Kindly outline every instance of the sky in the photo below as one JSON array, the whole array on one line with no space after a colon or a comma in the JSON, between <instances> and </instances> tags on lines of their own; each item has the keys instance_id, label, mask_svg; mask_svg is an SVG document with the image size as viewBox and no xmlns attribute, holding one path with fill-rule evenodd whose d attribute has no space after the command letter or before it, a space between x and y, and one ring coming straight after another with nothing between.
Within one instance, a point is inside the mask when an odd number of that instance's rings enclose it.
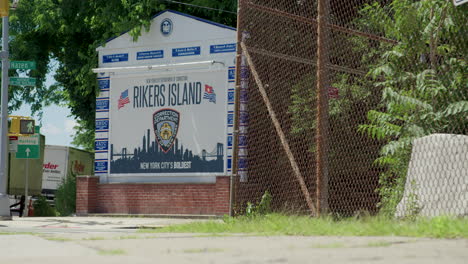
<instances>
[{"instance_id":1,"label":"sky","mask_svg":"<svg viewBox=\"0 0 468 264\"><path fill-rule=\"evenodd\" d=\"M45 135L45 144L50 145L71 146L71 142L75 133L74 128L77 124L74 118L70 117L70 110L64 106L54 105L43 108L43 117L42 122L39 123L37 116L33 117L36 121L36 125L40 125L41 127L40 133ZM29 105L24 104L18 111L14 111L11 115L26 116L31 117L31 110ZM46 77L46 85L49 86L56 82L53 77L58 63L51 63L51 71ZM24 78L28 76L20 76Z\"/></svg>"}]
</instances>

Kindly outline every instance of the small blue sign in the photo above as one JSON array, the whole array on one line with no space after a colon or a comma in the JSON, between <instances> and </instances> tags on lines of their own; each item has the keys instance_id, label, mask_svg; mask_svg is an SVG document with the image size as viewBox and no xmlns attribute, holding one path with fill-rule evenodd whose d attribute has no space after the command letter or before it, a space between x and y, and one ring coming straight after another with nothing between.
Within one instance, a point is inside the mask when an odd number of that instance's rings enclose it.
<instances>
[{"instance_id":1,"label":"small blue sign","mask_svg":"<svg viewBox=\"0 0 468 264\"><path fill-rule=\"evenodd\" d=\"M230 43L230 44L212 45L210 45L210 54L221 53L235 52L236 50L236 44L234 43Z\"/></svg>"},{"instance_id":2,"label":"small blue sign","mask_svg":"<svg viewBox=\"0 0 468 264\"><path fill-rule=\"evenodd\" d=\"M100 98L96 99L96 112L105 112L109 111L109 98L107 97L105 98Z\"/></svg>"},{"instance_id":3,"label":"small blue sign","mask_svg":"<svg viewBox=\"0 0 468 264\"><path fill-rule=\"evenodd\" d=\"M96 140L95 143L95 151L98 152L104 152L108 151L108 140Z\"/></svg>"},{"instance_id":4,"label":"small blue sign","mask_svg":"<svg viewBox=\"0 0 468 264\"><path fill-rule=\"evenodd\" d=\"M227 121L228 127L232 127L234 124L234 115L233 111L229 111L227 117Z\"/></svg>"},{"instance_id":5,"label":"small blue sign","mask_svg":"<svg viewBox=\"0 0 468 264\"><path fill-rule=\"evenodd\" d=\"M200 46L195 47L177 48L172 49L172 56L175 57L188 56L199 55L201 54L201 50Z\"/></svg>"},{"instance_id":6,"label":"small blue sign","mask_svg":"<svg viewBox=\"0 0 468 264\"><path fill-rule=\"evenodd\" d=\"M104 55L103 58L103 63L110 63L121 62L128 61L128 53L121 53L123 54L118 54Z\"/></svg>"},{"instance_id":7,"label":"small blue sign","mask_svg":"<svg viewBox=\"0 0 468 264\"><path fill-rule=\"evenodd\" d=\"M137 60L142 60L155 59L164 58L164 50L155 50L151 51L137 52Z\"/></svg>"},{"instance_id":8,"label":"small blue sign","mask_svg":"<svg viewBox=\"0 0 468 264\"><path fill-rule=\"evenodd\" d=\"M233 141L234 139L232 134L229 134L227 138L227 146L228 148L232 148L233 146Z\"/></svg>"},{"instance_id":9,"label":"small blue sign","mask_svg":"<svg viewBox=\"0 0 468 264\"><path fill-rule=\"evenodd\" d=\"M108 161L106 160L96 160L95 163L95 173L106 173L108 170Z\"/></svg>"},{"instance_id":10,"label":"small blue sign","mask_svg":"<svg viewBox=\"0 0 468 264\"><path fill-rule=\"evenodd\" d=\"M228 78L229 82L234 82L235 80L235 67L230 67L228 70Z\"/></svg>"},{"instance_id":11,"label":"small blue sign","mask_svg":"<svg viewBox=\"0 0 468 264\"><path fill-rule=\"evenodd\" d=\"M239 170L240 169L246 169L248 164L247 163L247 158L244 158L240 157L238 161Z\"/></svg>"},{"instance_id":12,"label":"small blue sign","mask_svg":"<svg viewBox=\"0 0 468 264\"><path fill-rule=\"evenodd\" d=\"M227 160L227 169L230 170L232 169L232 160L233 159L229 158Z\"/></svg>"},{"instance_id":13,"label":"small blue sign","mask_svg":"<svg viewBox=\"0 0 468 264\"><path fill-rule=\"evenodd\" d=\"M240 102L245 103L249 102L248 101L248 91L244 89L243 88L240 92Z\"/></svg>"},{"instance_id":14,"label":"small blue sign","mask_svg":"<svg viewBox=\"0 0 468 264\"><path fill-rule=\"evenodd\" d=\"M240 124L241 125L247 125L249 120L248 112L245 111L241 111L240 114L239 118Z\"/></svg>"},{"instance_id":15,"label":"small blue sign","mask_svg":"<svg viewBox=\"0 0 468 264\"><path fill-rule=\"evenodd\" d=\"M235 100L235 91L233 90L229 90L228 93L228 104L234 104Z\"/></svg>"},{"instance_id":16,"label":"small blue sign","mask_svg":"<svg viewBox=\"0 0 468 264\"><path fill-rule=\"evenodd\" d=\"M249 66L242 66L241 69L241 77L240 75L241 80L248 80L250 76L250 71L248 67Z\"/></svg>"},{"instance_id":17,"label":"small blue sign","mask_svg":"<svg viewBox=\"0 0 468 264\"><path fill-rule=\"evenodd\" d=\"M110 87L110 79L108 78L104 79L98 79L98 85L101 92L108 91L109 91Z\"/></svg>"},{"instance_id":18,"label":"small blue sign","mask_svg":"<svg viewBox=\"0 0 468 264\"><path fill-rule=\"evenodd\" d=\"M239 147L246 147L247 145L247 136L244 134L240 135L239 135L238 139L238 143Z\"/></svg>"},{"instance_id":19,"label":"small blue sign","mask_svg":"<svg viewBox=\"0 0 468 264\"><path fill-rule=\"evenodd\" d=\"M108 131L109 127L109 119L105 118L101 119L96 119L96 132L103 132Z\"/></svg>"}]
</instances>

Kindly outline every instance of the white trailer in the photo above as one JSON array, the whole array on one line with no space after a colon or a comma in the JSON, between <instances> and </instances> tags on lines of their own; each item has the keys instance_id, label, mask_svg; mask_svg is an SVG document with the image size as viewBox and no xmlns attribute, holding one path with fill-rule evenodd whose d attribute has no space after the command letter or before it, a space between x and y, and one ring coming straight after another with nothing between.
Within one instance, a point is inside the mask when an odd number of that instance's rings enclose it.
<instances>
[{"instance_id":1,"label":"white trailer","mask_svg":"<svg viewBox=\"0 0 468 264\"><path fill-rule=\"evenodd\" d=\"M74 148L70 147L62 146L46 145L44 153L43 174L42 183L42 190L43 194L53 194L64 180L67 176L76 175L91 175L93 171L94 158L92 153Z\"/></svg>"}]
</instances>

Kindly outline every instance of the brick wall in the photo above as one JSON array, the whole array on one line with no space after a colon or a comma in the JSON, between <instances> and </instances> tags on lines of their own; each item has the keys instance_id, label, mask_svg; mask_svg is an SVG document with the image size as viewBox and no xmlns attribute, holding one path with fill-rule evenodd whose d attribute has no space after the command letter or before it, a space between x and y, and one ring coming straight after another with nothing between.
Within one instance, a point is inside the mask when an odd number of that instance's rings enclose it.
<instances>
[{"instance_id":1,"label":"brick wall","mask_svg":"<svg viewBox=\"0 0 468 264\"><path fill-rule=\"evenodd\" d=\"M99 177L93 176L77 176L76 181L76 211L77 215L82 215L84 214L96 212L98 207L98 189Z\"/></svg>"},{"instance_id":2,"label":"brick wall","mask_svg":"<svg viewBox=\"0 0 468 264\"><path fill-rule=\"evenodd\" d=\"M82 215L93 213L132 214L177 214L200 215L220 215L229 214L229 199L230 177L226 176L218 176L215 183L209 184L200 184L196 183L186 184L98 184L98 177L77 177L77 214Z\"/></svg>"}]
</instances>

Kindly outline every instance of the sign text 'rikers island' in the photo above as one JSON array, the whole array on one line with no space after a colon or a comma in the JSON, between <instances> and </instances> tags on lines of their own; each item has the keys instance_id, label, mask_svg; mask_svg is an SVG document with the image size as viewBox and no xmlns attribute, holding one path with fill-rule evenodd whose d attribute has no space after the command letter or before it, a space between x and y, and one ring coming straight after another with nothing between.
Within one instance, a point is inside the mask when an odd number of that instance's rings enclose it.
<instances>
[{"instance_id":1,"label":"sign text 'rikers island'","mask_svg":"<svg viewBox=\"0 0 468 264\"><path fill-rule=\"evenodd\" d=\"M148 84L133 87L133 108L163 107L168 106L197 105L201 104L203 95L201 82L178 82L174 83Z\"/></svg>"}]
</instances>

